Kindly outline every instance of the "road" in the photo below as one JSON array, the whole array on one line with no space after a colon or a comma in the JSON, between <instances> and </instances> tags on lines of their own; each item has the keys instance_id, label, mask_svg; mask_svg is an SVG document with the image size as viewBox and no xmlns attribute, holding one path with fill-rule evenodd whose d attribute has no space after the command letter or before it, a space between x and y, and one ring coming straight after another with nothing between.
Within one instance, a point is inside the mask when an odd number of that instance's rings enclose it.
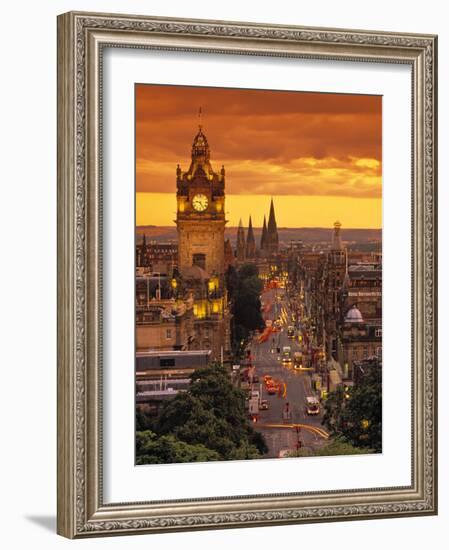
<instances>
[{"instance_id":1,"label":"road","mask_svg":"<svg viewBox=\"0 0 449 550\"><path fill-rule=\"evenodd\" d=\"M278 457L281 450L293 450L298 448L298 439L303 446L313 449L322 446L326 440L323 436L324 430L321 424L322 414L315 416L308 416L305 410L305 397L314 395L311 385L311 371L294 370L293 364L283 366L280 356L277 352L278 348L282 351L283 346L290 346L293 358L293 352L302 350L299 339L303 329L299 328L294 338L288 338L287 327L295 324L289 307L285 289L270 289L264 291L262 298L266 319L281 319L282 325L279 332L272 333L266 342L261 343L255 338L251 344L251 359L262 386L262 398L268 400L269 409L261 412L258 422L254 424L254 428L263 434L269 448L268 457ZM263 380L264 375L270 375L280 383L280 392L275 395L268 395ZM291 415L288 420L284 420L284 413L287 407ZM301 425L298 433L295 425Z\"/></svg>"}]
</instances>

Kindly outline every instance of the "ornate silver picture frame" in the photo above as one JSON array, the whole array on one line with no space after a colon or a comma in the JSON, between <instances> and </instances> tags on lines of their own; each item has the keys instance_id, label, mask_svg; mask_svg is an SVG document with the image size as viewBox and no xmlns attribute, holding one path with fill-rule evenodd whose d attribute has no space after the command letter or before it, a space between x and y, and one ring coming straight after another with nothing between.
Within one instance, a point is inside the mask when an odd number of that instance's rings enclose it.
<instances>
[{"instance_id":1,"label":"ornate silver picture frame","mask_svg":"<svg viewBox=\"0 0 449 550\"><path fill-rule=\"evenodd\" d=\"M428 515L437 514L437 363L437 236L436 232L437 194L437 36L428 35L281 26L245 23L70 12L58 17L58 525L58 533L69 538L96 536L273 525L313 522ZM261 486L261 494L154 501L150 490L146 502L104 502L103 452L103 268L102 257L103 219L103 171L102 126L103 55L106 48L141 49L244 56L396 64L408 65L411 70L411 175L412 262L410 273L412 280L411 343L411 484L406 486L332 490L295 493L265 494Z\"/></svg>"}]
</instances>

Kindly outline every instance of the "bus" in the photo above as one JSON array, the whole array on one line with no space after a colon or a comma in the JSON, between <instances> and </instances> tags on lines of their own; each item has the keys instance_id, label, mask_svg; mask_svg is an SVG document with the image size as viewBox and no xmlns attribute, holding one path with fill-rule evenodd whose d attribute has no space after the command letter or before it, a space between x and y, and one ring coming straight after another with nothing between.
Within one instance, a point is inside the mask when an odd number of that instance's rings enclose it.
<instances>
[{"instance_id":1,"label":"bus","mask_svg":"<svg viewBox=\"0 0 449 550\"><path fill-rule=\"evenodd\" d=\"M309 396L311 397L306 397L306 402L305 411L307 415L318 415L320 412L320 403L317 397Z\"/></svg>"}]
</instances>

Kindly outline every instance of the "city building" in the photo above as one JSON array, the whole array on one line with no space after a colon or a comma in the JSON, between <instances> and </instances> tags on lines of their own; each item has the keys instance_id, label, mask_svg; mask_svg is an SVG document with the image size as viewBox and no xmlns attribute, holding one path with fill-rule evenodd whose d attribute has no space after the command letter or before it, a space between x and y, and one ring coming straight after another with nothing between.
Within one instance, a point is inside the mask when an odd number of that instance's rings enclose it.
<instances>
[{"instance_id":1,"label":"city building","mask_svg":"<svg viewBox=\"0 0 449 550\"><path fill-rule=\"evenodd\" d=\"M339 327L338 350L337 359L343 370L343 374L344 378L353 378L354 374L354 363L358 361L367 360L372 357L381 359L382 349L382 331L381 324L377 322L367 322L363 317L361 312L355 304L348 311L345 316L343 322Z\"/></svg>"},{"instance_id":2,"label":"city building","mask_svg":"<svg viewBox=\"0 0 449 550\"><path fill-rule=\"evenodd\" d=\"M218 174L213 170L210 160L210 147L200 125L193 142L190 167L185 173L177 166L177 208L176 223L178 235L178 262L177 295L183 294L191 297L193 301L194 338L189 345L189 349L199 350L204 349L212 351L212 360L228 360L231 347L230 340L230 318L224 274L226 269L224 232L225 228L225 170L223 166Z\"/></svg>"},{"instance_id":3,"label":"city building","mask_svg":"<svg viewBox=\"0 0 449 550\"><path fill-rule=\"evenodd\" d=\"M147 351L136 353L136 400L137 408L150 415L156 415L164 401L172 398L180 392L187 390L191 382L190 377L195 370L206 367L210 364L211 356L211 351Z\"/></svg>"},{"instance_id":4,"label":"city building","mask_svg":"<svg viewBox=\"0 0 449 550\"><path fill-rule=\"evenodd\" d=\"M303 250L299 248L294 256L297 262L297 277L296 286L301 289L303 322L307 329L312 354L324 358L324 362L343 379L352 379L354 362L380 356L382 348L382 267L380 254L348 250L341 239L341 222L335 222L330 245L327 249L324 243L321 250Z\"/></svg>"},{"instance_id":5,"label":"city building","mask_svg":"<svg viewBox=\"0 0 449 550\"><path fill-rule=\"evenodd\" d=\"M140 291L136 303L136 351L156 351L189 350L195 338L194 329L193 301L192 297L176 301L173 297L168 298L165 292L163 297L159 298L152 293L147 302L145 292Z\"/></svg>"},{"instance_id":6,"label":"city building","mask_svg":"<svg viewBox=\"0 0 449 550\"><path fill-rule=\"evenodd\" d=\"M178 164L176 173L177 177L177 208L176 223L178 235L178 268L181 273L187 268L196 265L212 275L222 276L224 272L224 234L226 221L225 216L225 170L223 166L218 174L214 171L210 162L210 149L207 139L200 126L193 142L189 169L184 173Z\"/></svg>"},{"instance_id":7,"label":"city building","mask_svg":"<svg viewBox=\"0 0 449 550\"><path fill-rule=\"evenodd\" d=\"M142 244L136 246L136 267L148 267L152 271L164 272L171 275L178 262L178 247L177 243L171 242L159 242L153 241L147 244L146 236L144 233L143 237Z\"/></svg>"},{"instance_id":8,"label":"city building","mask_svg":"<svg viewBox=\"0 0 449 550\"><path fill-rule=\"evenodd\" d=\"M358 262L352 265L353 259L351 255L349 257L349 263L345 285L342 294L342 308L344 313L355 304L361 312L365 320L374 320L381 321L382 311L382 266L379 261L373 262Z\"/></svg>"}]
</instances>

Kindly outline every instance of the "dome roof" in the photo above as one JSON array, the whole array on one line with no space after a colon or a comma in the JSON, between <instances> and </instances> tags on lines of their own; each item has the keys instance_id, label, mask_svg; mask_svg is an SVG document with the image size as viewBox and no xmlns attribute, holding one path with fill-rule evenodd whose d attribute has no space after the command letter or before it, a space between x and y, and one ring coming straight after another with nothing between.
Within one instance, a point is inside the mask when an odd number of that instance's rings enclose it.
<instances>
[{"instance_id":1,"label":"dome roof","mask_svg":"<svg viewBox=\"0 0 449 550\"><path fill-rule=\"evenodd\" d=\"M363 317L360 311L355 304L348 310L348 311L345 317L345 323L362 323L364 322Z\"/></svg>"}]
</instances>

